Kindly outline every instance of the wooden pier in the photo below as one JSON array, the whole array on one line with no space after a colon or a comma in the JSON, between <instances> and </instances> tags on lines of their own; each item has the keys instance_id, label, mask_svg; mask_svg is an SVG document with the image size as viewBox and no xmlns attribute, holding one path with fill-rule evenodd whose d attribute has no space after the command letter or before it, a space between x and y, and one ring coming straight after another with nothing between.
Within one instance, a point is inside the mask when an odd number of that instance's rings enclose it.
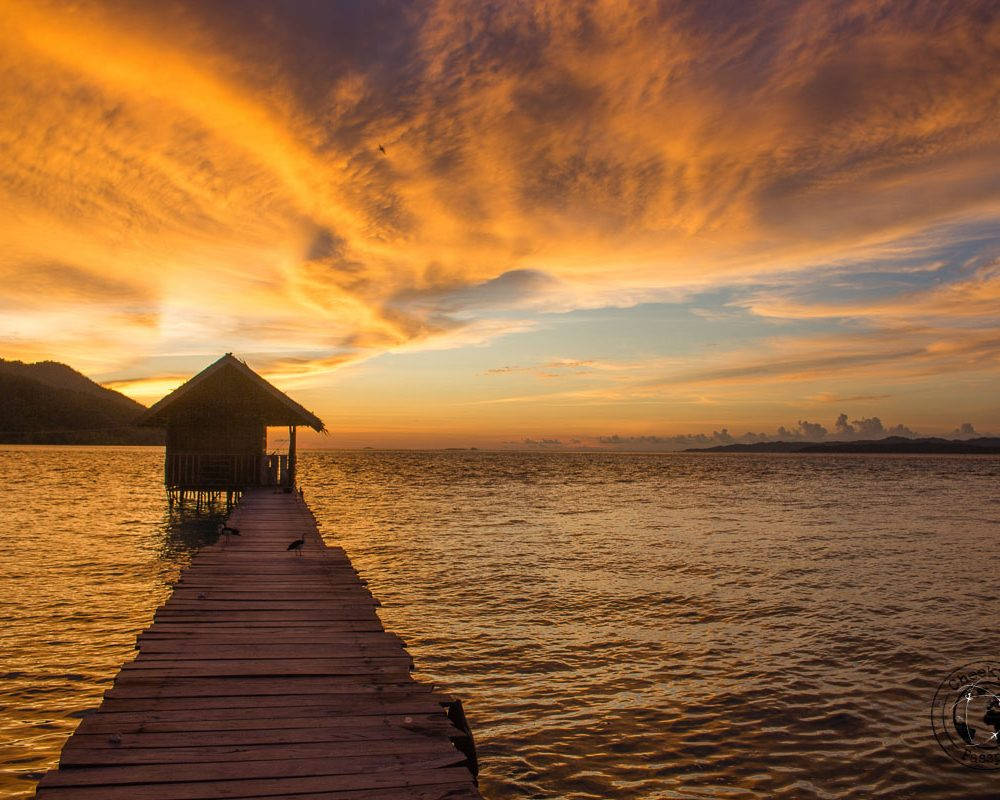
<instances>
[{"instance_id":1,"label":"wooden pier","mask_svg":"<svg viewBox=\"0 0 1000 800\"><path fill-rule=\"evenodd\" d=\"M377 604L342 549L324 545L311 512L297 494L261 489L249 491L229 519L241 534L201 550L183 572L169 600L156 612L153 624L138 637L136 660L125 664L97 712L83 720L62 751L59 767L43 776L36 791L38 800L192 800L268 798L272 800L404 800L468 800L480 797L475 785L476 753L460 704L410 677L411 661L400 638L385 631L375 612ZM306 539L301 555L286 549L291 540Z\"/></svg>"}]
</instances>

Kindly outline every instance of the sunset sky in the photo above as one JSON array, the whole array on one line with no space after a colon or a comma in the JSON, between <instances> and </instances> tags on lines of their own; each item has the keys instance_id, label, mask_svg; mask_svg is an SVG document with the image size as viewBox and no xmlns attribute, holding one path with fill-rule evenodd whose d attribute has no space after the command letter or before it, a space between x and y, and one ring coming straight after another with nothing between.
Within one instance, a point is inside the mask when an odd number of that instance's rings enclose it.
<instances>
[{"instance_id":1,"label":"sunset sky","mask_svg":"<svg viewBox=\"0 0 1000 800\"><path fill-rule=\"evenodd\" d=\"M230 350L324 419L332 435L307 441L332 446L448 446L556 441L588 446L714 431L808 434L800 422L823 424L833 439L840 413L860 432L872 417L921 433L948 434L966 421L984 433L1000 431L1000 9L996 2L498 2L0 2L0 358L61 361L147 404Z\"/></svg>"}]
</instances>

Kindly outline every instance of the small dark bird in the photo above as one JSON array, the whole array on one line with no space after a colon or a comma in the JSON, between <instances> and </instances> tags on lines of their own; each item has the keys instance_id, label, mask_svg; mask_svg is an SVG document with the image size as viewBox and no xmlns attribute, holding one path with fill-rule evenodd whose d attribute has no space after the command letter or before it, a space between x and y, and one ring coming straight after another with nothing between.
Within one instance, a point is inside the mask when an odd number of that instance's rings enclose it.
<instances>
[{"instance_id":1,"label":"small dark bird","mask_svg":"<svg viewBox=\"0 0 1000 800\"><path fill-rule=\"evenodd\" d=\"M289 544L286 549L289 551L295 550L300 556L305 542L304 538L299 538Z\"/></svg>"},{"instance_id":2,"label":"small dark bird","mask_svg":"<svg viewBox=\"0 0 1000 800\"><path fill-rule=\"evenodd\" d=\"M387 155L387 153L383 145L381 144L380 143L378 148L379 150L383 155Z\"/></svg>"},{"instance_id":3,"label":"small dark bird","mask_svg":"<svg viewBox=\"0 0 1000 800\"><path fill-rule=\"evenodd\" d=\"M230 540L230 536L241 536L240 532L238 528L232 527L221 523L217 532L224 538L227 544Z\"/></svg>"}]
</instances>

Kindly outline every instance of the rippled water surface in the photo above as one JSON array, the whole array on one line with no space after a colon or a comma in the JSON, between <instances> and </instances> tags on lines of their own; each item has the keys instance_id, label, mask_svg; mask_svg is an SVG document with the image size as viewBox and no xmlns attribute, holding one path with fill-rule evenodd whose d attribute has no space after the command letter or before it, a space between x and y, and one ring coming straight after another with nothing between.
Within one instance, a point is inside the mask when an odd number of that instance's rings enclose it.
<instances>
[{"instance_id":1,"label":"rippled water surface","mask_svg":"<svg viewBox=\"0 0 1000 800\"><path fill-rule=\"evenodd\" d=\"M1000 796L1000 772L973 772L949 761L930 734L930 701L940 680L954 667L998 654L1000 523L1000 458L942 457L315 452L302 455L300 480L329 540L345 547L381 601L385 626L404 636L423 676L464 699L483 762L481 787L486 798L990 798ZM0 453L0 797L30 797L35 775L52 765L83 710L94 707L167 591L166 584L208 535L209 526L168 511L160 482L162 453L159 449L1 448Z\"/></svg>"}]
</instances>

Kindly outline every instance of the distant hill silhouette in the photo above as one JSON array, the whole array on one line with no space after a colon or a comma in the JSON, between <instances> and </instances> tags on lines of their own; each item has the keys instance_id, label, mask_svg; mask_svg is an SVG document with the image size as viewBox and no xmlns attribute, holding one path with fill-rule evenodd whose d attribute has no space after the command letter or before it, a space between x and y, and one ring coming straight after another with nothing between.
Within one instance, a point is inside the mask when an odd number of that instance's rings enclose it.
<instances>
[{"instance_id":1,"label":"distant hill silhouette","mask_svg":"<svg viewBox=\"0 0 1000 800\"><path fill-rule=\"evenodd\" d=\"M723 445L705 448L688 448L685 452L749 452L772 453L845 453L986 454L1000 454L1000 438L986 437L964 440L951 440L937 437L921 438L916 439L896 436L876 440L817 442L789 442L781 441Z\"/></svg>"},{"instance_id":2,"label":"distant hill silhouette","mask_svg":"<svg viewBox=\"0 0 1000 800\"><path fill-rule=\"evenodd\" d=\"M101 386L65 364L49 361L30 364L0 359L0 443L69 444L163 444L162 431L135 427L134 420L146 409L142 405L119 393Z\"/></svg>"}]
</instances>

